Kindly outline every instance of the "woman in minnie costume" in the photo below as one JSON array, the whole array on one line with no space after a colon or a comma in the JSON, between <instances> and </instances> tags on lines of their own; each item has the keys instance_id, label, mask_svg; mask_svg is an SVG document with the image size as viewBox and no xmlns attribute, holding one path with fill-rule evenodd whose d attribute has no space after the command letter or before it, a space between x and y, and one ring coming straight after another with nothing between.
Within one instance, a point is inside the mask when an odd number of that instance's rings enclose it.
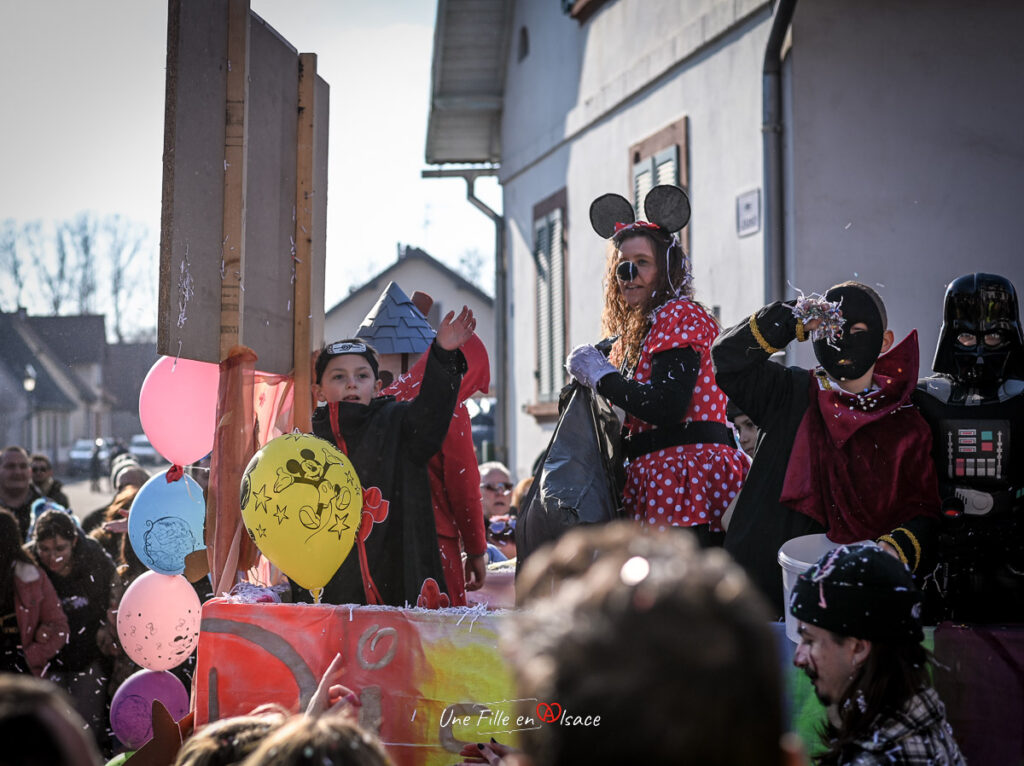
<instances>
[{"instance_id":1,"label":"woman in minnie costume","mask_svg":"<svg viewBox=\"0 0 1024 766\"><path fill-rule=\"evenodd\" d=\"M738 449L726 420L726 397L716 384L709 351L719 329L713 317L693 299L692 274L676 233L689 221L690 207L684 191L672 185L654 186L645 199L644 208L648 221L636 221L632 205L617 194L605 194L591 203L590 218L595 231L614 245L607 262L603 332L619 336L608 359L592 345L577 346L565 363L571 375L625 411L625 450L628 460L623 501L626 511L638 521L660 528L681 527L692 529L703 546L721 545L724 537L720 519L742 484L748 463Z\"/></svg>"}]
</instances>

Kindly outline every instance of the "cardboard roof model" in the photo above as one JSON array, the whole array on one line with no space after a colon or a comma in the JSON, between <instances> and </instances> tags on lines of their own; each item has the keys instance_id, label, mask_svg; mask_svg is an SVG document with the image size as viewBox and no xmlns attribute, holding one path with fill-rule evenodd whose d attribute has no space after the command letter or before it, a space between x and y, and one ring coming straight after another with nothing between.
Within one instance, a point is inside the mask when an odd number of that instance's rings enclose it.
<instances>
[{"instance_id":1,"label":"cardboard roof model","mask_svg":"<svg viewBox=\"0 0 1024 766\"><path fill-rule=\"evenodd\" d=\"M391 281L387 286L376 303L364 319L356 333L356 337L364 339L376 348L378 354L420 354L428 349L436 333L421 312L395 282Z\"/></svg>"}]
</instances>

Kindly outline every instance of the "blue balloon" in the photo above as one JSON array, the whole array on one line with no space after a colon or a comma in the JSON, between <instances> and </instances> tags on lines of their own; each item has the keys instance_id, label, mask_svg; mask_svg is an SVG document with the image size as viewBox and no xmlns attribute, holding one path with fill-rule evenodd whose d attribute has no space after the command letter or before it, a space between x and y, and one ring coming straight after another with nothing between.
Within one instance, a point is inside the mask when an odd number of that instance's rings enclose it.
<instances>
[{"instance_id":1,"label":"blue balloon","mask_svg":"<svg viewBox=\"0 0 1024 766\"><path fill-rule=\"evenodd\" d=\"M194 551L204 549L204 527L206 506L201 487L193 479L186 475L168 484L165 471L155 475L146 482L133 500L128 521L128 535L135 553L144 564L155 572L166 575L175 575L184 573L186 556Z\"/></svg>"}]
</instances>

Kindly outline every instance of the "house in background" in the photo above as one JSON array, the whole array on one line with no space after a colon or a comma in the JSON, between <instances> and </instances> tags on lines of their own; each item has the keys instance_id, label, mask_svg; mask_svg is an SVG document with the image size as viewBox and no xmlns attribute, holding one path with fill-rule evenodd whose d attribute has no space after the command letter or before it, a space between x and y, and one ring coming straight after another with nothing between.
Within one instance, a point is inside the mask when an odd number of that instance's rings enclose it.
<instances>
[{"instance_id":1,"label":"house in background","mask_svg":"<svg viewBox=\"0 0 1024 766\"><path fill-rule=\"evenodd\" d=\"M30 316L26 318L31 328L46 345L55 360L77 387L80 401L87 403L82 419L81 428L73 430L78 438L90 438L111 436L110 412L113 400L104 386L104 367L107 349L105 319L104 315L77 315L73 316Z\"/></svg>"},{"instance_id":2,"label":"house in background","mask_svg":"<svg viewBox=\"0 0 1024 766\"><path fill-rule=\"evenodd\" d=\"M19 444L32 451L44 452L58 465L66 461L68 451L76 438L89 438L100 435L105 424L102 394L77 374L71 361L50 345L51 336L64 324L71 333L80 317L58 317L67 323L35 322L42 317L29 317L22 308L16 312L0 314L0 429L4 444ZM89 335L89 321L84 321L85 336ZM99 317L101 334L103 317ZM85 357L76 356L80 364Z\"/></svg>"},{"instance_id":3,"label":"house in background","mask_svg":"<svg viewBox=\"0 0 1024 766\"><path fill-rule=\"evenodd\" d=\"M139 413L139 399L141 388L147 374L160 357L153 342L109 344L107 348L104 376L106 389L111 398L110 423L110 434L127 444L131 436L143 433Z\"/></svg>"},{"instance_id":4,"label":"house in background","mask_svg":"<svg viewBox=\"0 0 1024 766\"><path fill-rule=\"evenodd\" d=\"M477 333L493 357L494 339L494 299L465 278L421 249L407 246L401 249L397 260L364 284L354 289L344 298L326 312L324 324L324 343L355 336L364 319L377 302L390 282L395 282L407 296L411 296L416 291L427 293L434 301L426 320L436 329L439 320L451 310L459 311L464 304L472 309L477 321ZM494 358L491 362L492 378L494 373Z\"/></svg>"},{"instance_id":5,"label":"house in background","mask_svg":"<svg viewBox=\"0 0 1024 766\"><path fill-rule=\"evenodd\" d=\"M105 318L98 315L41 317L28 315L23 308L11 313L0 312L0 444L19 444L32 451L45 452L58 467L66 466L69 451L76 440L106 437L118 439L127 444L132 435L142 432L138 414L139 391L146 374L157 358L154 343L108 344L105 335Z\"/></svg>"},{"instance_id":6,"label":"house in background","mask_svg":"<svg viewBox=\"0 0 1024 766\"><path fill-rule=\"evenodd\" d=\"M693 262L696 297L728 326L765 303L856 278L877 288L888 305L890 326L900 338L915 327L920 331L921 375L927 375L941 320L943 287L957 275L974 270L1002 273L1024 289L1024 264L1012 223L1024 191L1024 99L1017 98L1024 59L1017 32L1024 27L1024 5L1010 0L980 0L969 7L949 0L922 4L887 0L780 0L776 4L756 0L480 0L471 4L439 0L426 157L428 164L473 163L497 169L503 191L504 241L495 263L505 268L509 362L503 411L510 467L521 477L551 436L567 350L599 339L606 249L589 224L589 204L600 194L617 191L641 209L645 192L656 183L678 183L690 192L693 219L682 235ZM810 349L800 347L789 352L789 363L813 364Z\"/></svg>"}]
</instances>

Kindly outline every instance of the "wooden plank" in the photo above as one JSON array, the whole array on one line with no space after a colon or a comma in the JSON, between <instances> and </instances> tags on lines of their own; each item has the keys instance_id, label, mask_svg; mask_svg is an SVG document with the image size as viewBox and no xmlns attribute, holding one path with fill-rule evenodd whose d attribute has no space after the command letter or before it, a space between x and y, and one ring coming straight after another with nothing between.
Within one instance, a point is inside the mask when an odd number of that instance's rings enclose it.
<instances>
[{"instance_id":1,"label":"wooden plank","mask_svg":"<svg viewBox=\"0 0 1024 766\"><path fill-rule=\"evenodd\" d=\"M241 333L242 343L258 354L257 370L288 375L293 367L293 256L295 244L297 141L297 114L299 78L298 51L256 15L251 14L249 39L248 96L245 265L243 286L245 307Z\"/></svg>"},{"instance_id":2,"label":"wooden plank","mask_svg":"<svg viewBox=\"0 0 1024 766\"><path fill-rule=\"evenodd\" d=\"M219 355L221 360L227 358L230 349L240 342L244 295L242 288L245 257L247 151L246 137L248 97L249 31L249 0L228 0L228 26L224 153L224 194L221 254L222 258L220 297Z\"/></svg>"},{"instance_id":3,"label":"wooden plank","mask_svg":"<svg viewBox=\"0 0 1024 766\"><path fill-rule=\"evenodd\" d=\"M314 217L313 200L314 181L316 54L304 53L299 55L297 163L295 201L294 306L294 337L293 341L295 394L293 409L295 426L305 433L311 431L311 374L310 365L311 333L311 315L310 301L312 270L313 221Z\"/></svg>"},{"instance_id":4,"label":"wooden plank","mask_svg":"<svg viewBox=\"0 0 1024 766\"><path fill-rule=\"evenodd\" d=\"M158 334L158 353L217 363L235 342L251 347L259 357L258 370L288 375L295 365L293 259L296 227L298 52L250 9L244 54L228 50L230 8L249 8L244 0L168 0L168 52ZM326 257L327 135L328 86L315 76L312 190L312 271L309 309L304 313L310 324L308 351L322 343L324 262ZM233 84L232 104L228 106L228 74L240 74L239 55L244 62L245 76Z\"/></svg>"},{"instance_id":5,"label":"wooden plank","mask_svg":"<svg viewBox=\"0 0 1024 766\"><path fill-rule=\"evenodd\" d=\"M165 109L158 327L158 353L203 361L219 362L217 319L220 303L220 258L222 237L227 35L227 0L170 0L168 7L168 40Z\"/></svg>"},{"instance_id":6,"label":"wooden plank","mask_svg":"<svg viewBox=\"0 0 1024 766\"><path fill-rule=\"evenodd\" d=\"M312 350L324 344L326 263L328 183L328 152L330 91L329 86L321 77L316 76L315 103L314 191L313 195L314 205L312 256L312 286L310 300Z\"/></svg>"}]
</instances>

